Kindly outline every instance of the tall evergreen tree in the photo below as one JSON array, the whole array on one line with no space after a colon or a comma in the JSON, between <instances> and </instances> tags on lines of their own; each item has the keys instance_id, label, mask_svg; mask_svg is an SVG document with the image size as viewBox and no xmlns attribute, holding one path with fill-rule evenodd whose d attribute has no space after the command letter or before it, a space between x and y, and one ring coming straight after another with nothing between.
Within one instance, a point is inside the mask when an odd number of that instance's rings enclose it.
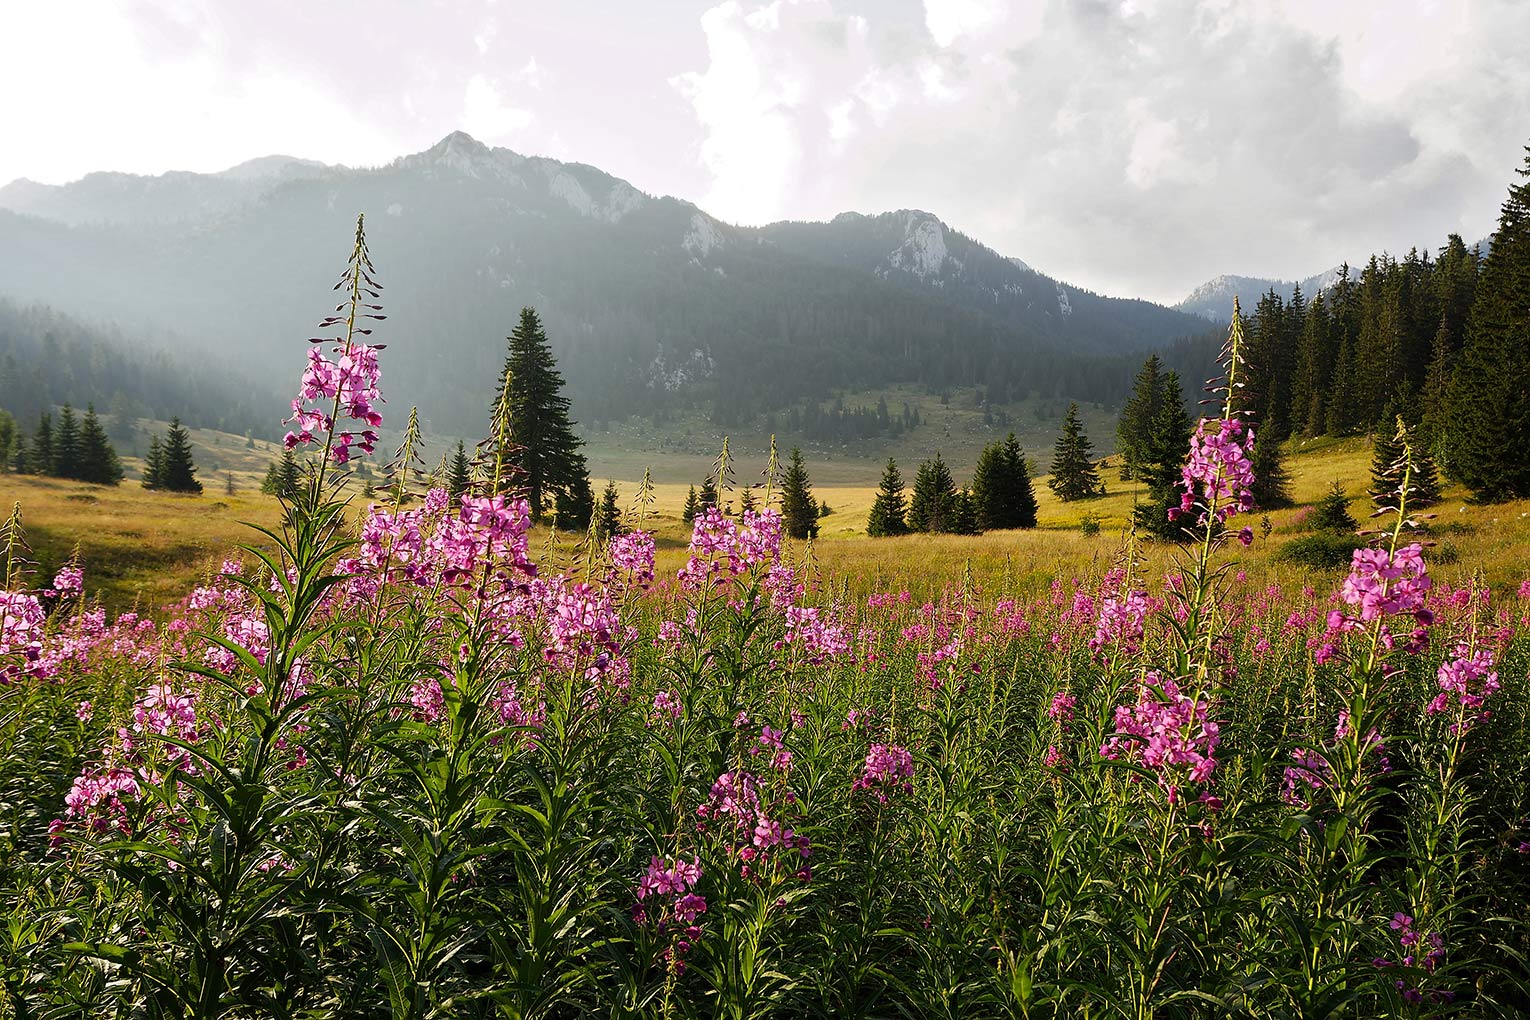
<instances>
[{"instance_id":1,"label":"tall evergreen tree","mask_svg":"<svg viewBox=\"0 0 1530 1020\"><path fill-rule=\"evenodd\" d=\"M1530 180L1513 185L1502 208L1491 249L1477 283L1463 347L1449 391L1445 443L1448 471L1486 501L1530 496ZM1524 167L1517 171L1522 177L1530 178L1530 150L1528 146Z\"/></svg>"},{"instance_id":2,"label":"tall evergreen tree","mask_svg":"<svg viewBox=\"0 0 1530 1020\"><path fill-rule=\"evenodd\" d=\"M901 535L908 532L904 491L904 482L893 458L889 458L880 482L878 492L868 516L867 535L871 537L880 537Z\"/></svg>"},{"instance_id":3,"label":"tall evergreen tree","mask_svg":"<svg viewBox=\"0 0 1530 1020\"><path fill-rule=\"evenodd\" d=\"M1377 424L1373 433L1372 483L1369 492L1377 504L1395 506L1403 471L1404 443L1411 449L1413 469L1409 482L1408 505L1419 509L1438 502L1441 494L1438 470L1430 451L1421 443L1418 425L1409 423L1410 412L1416 415L1416 410L1408 407L1405 400L1395 398L1388 404L1387 412Z\"/></svg>"},{"instance_id":4,"label":"tall evergreen tree","mask_svg":"<svg viewBox=\"0 0 1530 1020\"><path fill-rule=\"evenodd\" d=\"M189 432L182 426L179 417L172 417L163 445L163 469L160 487L168 491L198 494L203 493L202 485L196 478Z\"/></svg>"},{"instance_id":5,"label":"tall evergreen tree","mask_svg":"<svg viewBox=\"0 0 1530 1020\"><path fill-rule=\"evenodd\" d=\"M934 533L947 532L951 530L957 490L952 476L938 451L933 460L923 462L917 472L908 514L908 524L911 531Z\"/></svg>"},{"instance_id":6,"label":"tall evergreen tree","mask_svg":"<svg viewBox=\"0 0 1530 1020\"><path fill-rule=\"evenodd\" d=\"M702 511L696 488L693 484L689 489L682 513L682 519L687 525L692 524Z\"/></svg>"},{"instance_id":7,"label":"tall evergreen tree","mask_svg":"<svg viewBox=\"0 0 1530 1020\"><path fill-rule=\"evenodd\" d=\"M123 472L119 458L112 446L92 404L87 406L87 412L81 426L79 442L78 475L81 480L98 484L115 486L122 480Z\"/></svg>"},{"instance_id":8,"label":"tall evergreen tree","mask_svg":"<svg viewBox=\"0 0 1530 1020\"><path fill-rule=\"evenodd\" d=\"M1004 457L1006 465L1007 494L1003 504L1005 508L1004 523L998 526L1009 528L1035 528L1038 522L1038 505L1028 463L1014 432L1010 432L1004 444Z\"/></svg>"},{"instance_id":9,"label":"tall evergreen tree","mask_svg":"<svg viewBox=\"0 0 1530 1020\"><path fill-rule=\"evenodd\" d=\"M1006 527L1009 514L1007 503L1010 494L1008 477L1009 467L1002 443L996 442L984 446L976 464L970 489L977 525L986 530Z\"/></svg>"},{"instance_id":10,"label":"tall evergreen tree","mask_svg":"<svg viewBox=\"0 0 1530 1020\"><path fill-rule=\"evenodd\" d=\"M698 513L704 513L707 508L718 506L719 498L718 486L715 479L710 475L704 479L697 493L697 503Z\"/></svg>"},{"instance_id":11,"label":"tall evergreen tree","mask_svg":"<svg viewBox=\"0 0 1530 1020\"><path fill-rule=\"evenodd\" d=\"M60 412L59 423L53 442L53 469L51 473L58 477L77 480L80 476L80 439L79 424L70 405L65 403Z\"/></svg>"},{"instance_id":12,"label":"tall evergreen tree","mask_svg":"<svg viewBox=\"0 0 1530 1020\"><path fill-rule=\"evenodd\" d=\"M1148 499L1134 509L1134 518L1139 529L1156 537L1178 539L1184 537L1184 522L1169 519L1169 510L1180 505L1182 468L1188 453L1188 445L1193 426L1184 404L1184 398L1177 373L1171 372L1164 377L1161 406L1153 424L1151 441L1140 478L1148 488Z\"/></svg>"},{"instance_id":13,"label":"tall evergreen tree","mask_svg":"<svg viewBox=\"0 0 1530 1020\"><path fill-rule=\"evenodd\" d=\"M1091 456L1092 445L1084 431L1078 412L1078 403L1071 403L1063 423L1061 433L1056 443L1049 486L1061 501L1067 502L1097 497L1104 494L1104 489Z\"/></svg>"},{"instance_id":14,"label":"tall evergreen tree","mask_svg":"<svg viewBox=\"0 0 1530 1020\"><path fill-rule=\"evenodd\" d=\"M262 493L291 500L298 494L301 481L301 472L293 450L284 449L280 458L271 462L261 485ZM153 449L157 449L158 443L157 437L153 442Z\"/></svg>"},{"instance_id":15,"label":"tall evergreen tree","mask_svg":"<svg viewBox=\"0 0 1530 1020\"><path fill-rule=\"evenodd\" d=\"M508 340L508 351L495 392L509 392L509 432L515 447L505 457L518 471L518 482L523 486L535 520L540 520L560 492L565 496L564 506L571 526L587 527L589 516L584 512L582 524L577 520L590 490L586 463L569 417L570 401L562 393L564 382L536 311L528 307L522 309L520 321ZM588 509L594 510L592 494Z\"/></svg>"},{"instance_id":16,"label":"tall evergreen tree","mask_svg":"<svg viewBox=\"0 0 1530 1020\"><path fill-rule=\"evenodd\" d=\"M467 490L471 482L471 466L470 461L466 454L464 441L459 441L451 458L446 475L446 481L448 493L451 497L458 497Z\"/></svg>"},{"instance_id":17,"label":"tall evergreen tree","mask_svg":"<svg viewBox=\"0 0 1530 1020\"><path fill-rule=\"evenodd\" d=\"M165 463L163 449L159 436L155 435L150 438L150 444L144 459L144 465L141 482L143 488L153 490L163 488ZM273 462L273 471L276 466Z\"/></svg>"},{"instance_id":18,"label":"tall evergreen tree","mask_svg":"<svg viewBox=\"0 0 1530 1020\"><path fill-rule=\"evenodd\" d=\"M1123 406L1117 423L1116 453L1120 460L1120 479L1125 480L1135 479L1137 470L1146 462L1146 453L1151 441L1152 424L1157 415L1161 394L1162 362L1155 353L1149 357L1137 374L1131 395Z\"/></svg>"},{"instance_id":19,"label":"tall evergreen tree","mask_svg":"<svg viewBox=\"0 0 1530 1020\"><path fill-rule=\"evenodd\" d=\"M609 480L603 491L594 519L597 538L604 542L621 534L623 530L618 490L614 480Z\"/></svg>"},{"instance_id":20,"label":"tall evergreen tree","mask_svg":"<svg viewBox=\"0 0 1530 1020\"><path fill-rule=\"evenodd\" d=\"M595 509L595 498L588 479L588 472L573 476L565 487L554 491L554 522L557 528L578 531L586 530L589 526Z\"/></svg>"},{"instance_id":21,"label":"tall evergreen tree","mask_svg":"<svg viewBox=\"0 0 1530 1020\"><path fill-rule=\"evenodd\" d=\"M1250 456L1254 477L1250 490L1255 506L1262 510L1278 509L1291 506L1290 477L1284 463L1284 449L1282 441L1276 436L1271 436L1259 430L1256 422L1256 440Z\"/></svg>"},{"instance_id":22,"label":"tall evergreen tree","mask_svg":"<svg viewBox=\"0 0 1530 1020\"><path fill-rule=\"evenodd\" d=\"M753 486L747 486L742 489L740 495L739 510L740 518L746 513L758 512L758 503Z\"/></svg>"},{"instance_id":23,"label":"tall evergreen tree","mask_svg":"<svg viewBox=\"0 0 1530 1020\"><path fill-rule=\"evenodd\" d=\"M28 465L29 472L40 475L51 475L54 471L54 449L52 417L45 411L40 414L38 425L31 438Z\"/></svg>"},{"instance_id":24,"label":"tall evergreen tree","mask_svg":"<svg viewBox=\"0 0 1530 1020\"><path fill-rule=\"evenodd\" d=\"M818 505L812 494L808 476L799 448L793 448L786 470L782 477L782 497L781 510L784 529L791 538L804 539L817 536L819 511Z\"/></svg>"},{"instance_id":25,"label":"tall evergreen tree","mask_svg":"<svg viewBox=\"0 0 1530 1020\"><path fill-rule=\"evenodd\" d=\"M981 532L978 516L977 504L969 489L960 489L956 493L952 506L950 531L955 534L964 535L975 535Z\"/></svg>"}]
</instances>

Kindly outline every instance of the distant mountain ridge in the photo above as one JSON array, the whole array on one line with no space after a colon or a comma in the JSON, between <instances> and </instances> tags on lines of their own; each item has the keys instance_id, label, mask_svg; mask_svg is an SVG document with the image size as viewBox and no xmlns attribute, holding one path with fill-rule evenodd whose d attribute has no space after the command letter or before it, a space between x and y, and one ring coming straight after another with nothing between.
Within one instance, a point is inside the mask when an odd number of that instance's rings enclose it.
<instances>
[{"instance_id":1,"label":"distant mountain ridge","mask_svg":"<svg viewBox=\"0 0 1530 1020\"><path fill-rule=\"evenodd\" d=\"M522 304L542 311L579 417L607 419L706 402L719 424L737 424L842 390L915 382L934 389L981 385L997 403L1035 393L1104 403L1119 400L1144 353L1206 328L1200 319L1147 302L1103 297L1052 279L916 210L744 228L722 223L687 201L650 196L596 167L515 153L454 132L429 149L372 169L327 166L283 156L263 157L216 174L170 173L154 177L101 173L59 187L18 180L0 189L0 295L154 331L162 342L245 373L262 385L290 386L313 324L330 306L329 284L343 265L356 212L364 212L387 306L385 375L390 398L462 431L479 427L504 340Z\"/></svg>"}]
</instances>

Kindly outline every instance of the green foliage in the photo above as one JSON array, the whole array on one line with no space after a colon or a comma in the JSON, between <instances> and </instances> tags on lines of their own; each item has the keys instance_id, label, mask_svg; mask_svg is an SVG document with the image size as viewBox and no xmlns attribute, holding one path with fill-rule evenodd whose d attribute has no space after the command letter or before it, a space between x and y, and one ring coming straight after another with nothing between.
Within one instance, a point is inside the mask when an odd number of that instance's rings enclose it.
<instances>
[{"instance_id":1,"label":"green foliage","mask_svg":"<svg viewBox=\"0 0 1530 1020\"><path fill-rule=\"evenodd\" d=\"M301 470L292 449L284 449L281 457L270 464L262 482L261 489L262 493L279 497L288 500L296 498L301 486ZM157 438L151 450L157 449Z\"/></svg>"},{"instance_id":2,"label":"green foliage","mask_svg":"<svg viewBox=\"0 0 1530 1020\"><path fill-rule=\"evenodd\" d=\"M162 457L160 468L151 487L173 492L202 494L202 485L196 478L189 432L182 426L179 417L173 417L161 445Z\"/></svg>"},{"instance_id":3,"label":"green foliage","mask_svg":"<svg viewBox=\"0 0 1530 1020\"><path fill-rule=\"evenodd\" d=\"M1072 403L1069 408L1055 447L1049 486L1061 501L1069 502L1102 496L1105 490L1091 456L1092 445L1084 431L1078 415L1078 404Z\"/></svg>"},{"instance_id":4,"label":"green foliage","mask_svg":"<svg viewBox=\"0 0 1530 1020\"><path fill-rule=\"evenodd\" d=\"M120 461L107 436L97 416L93 405L89 405L80 430L78 465L78 476L80 480L103 485L117 485L124 478Z\"/></svg>"},{"instance_id":5,"label":"green foliage","mask_svg":"<svg viewBox=\"0 0 1530 1020\"><path fill-rule=\"evenodd\" d=\"M1342 483L1334 482L1325 496L1315 505L1307 519L1307 525L1315 531L1324 532L1352 534L1359 526L1349 509L1350 500Z\"/></svg>"},{"instance_id":6,"label":"green foliage","mask_svg":"<svg viewBox=\"0 0 1530 1020\"><path fill-rule=\"evenodd\" d=\"M1028 466L1015 434L1011 432L1005 441L985 446L975 468L971 489L977 528L981 530L994 530L1035 527L1037 519L1037 505Z\"/></svg>"},{"instance_id":7,"label":"green foliage","mask_svg":"<svg viewBox=\"0 0 1530 1020\"><path fill-rule=\"evenodd\" d=\"M603 542L623 533L622 512L619 503L619 494L614 480L608 480L600 498L594 519L594 526L597 539Z\"/></svg>"},{"instance_id":8,"label":"green foliage","mask_svg":"<svg viewBox=\"0 0 1530 1020\"><path fill-rule=\"evenodd\" d=\"M1333 530L1325 530L1316 533L1299 536L1284 543L1275 553L1277 560L1319 569L1334 569L1346 567L1350 564L1353 552L1364 543L1352 534L1346 534Z\"/></svg>"},{"instance_id":9,"label":"green foliage","mask_svg":"<svg viewBox=\"0 0 1530 1020\"><path fill-rule=\"evenodd\" d=\"M880 481L878 492L868 516L866 534L871 537L882 537L906 534L909 529L906 517L907 511L903 480L894 459L889 458Z\"/></svg>"},{"instance_id":10,"label":"green foliage","mask_svg":"<svg viewBox=\"0 0 1530 1020\"><path fill-rule=\"evenodd\" d=\"M1163 400L1162 362L1156 354L1149 356L1134 381L1132 393L1123 406L1117 424L1116 454L1120 459L1120 476L1123 481L1136 478L1141 468L1150 461L1153 427Z\"/></svg>"},{"instance_id":11,"label":"green foliage","mask_svg":"<svg viewBox=\"0 0 1530 1020\"><path fill-rule=\"evenodd\" d=\"M783 527L787 535L800 540L817 536L820 509L812 494L809 479L800 450L794 447L781 481L781 511Z\"/></svg>"},{"instance_id":12,"label":"green foliage","mask_svg":"<svg viewBox=\"0 0 1530 1020\"><path fill-rule=\"evenodd\" d=\"M932 533L950 532L953 528L957 490L953 477L938 451L933 460L923 462L917 472L907 518L910 531Z\"/></svg>"},{"instance_id":13,"label":"green foliage","mask_svg":"<svg viewBox=\"0 0 1530 1020\"><path fill-rule=\"evenodd\" d=\"M449 495L455 498L467 491L471 483L471 463L466 454L464 441L459 440L450 460L446 477L446 485Z\"/></svg>"},{"instance_id":14,"label":"green foliage","mask_svg":"<svg viewBox=\"0 0 1530 1020\"><path fill-rule=\"evenodd\" d=\"M579 529L587 526L593 503L585 460L569 416L570 401L562 392L564 383L537 312L529 307L522 309L520 321L508 339L508 351L495 391L508 394L508 428L511 445L505 456L532 507L533 519L540 520L550 503L564 497L558 515L558 526Z\"/></svg>"},{"instance_id":15,"label":"green foliage","mask_svg":"<svg viewBox=\"0 0 1530 1020\"><path fill-rule=\"evenodd\" d=\"M682 518L685 524L690 525L701 512L701 504L695 487L693 484L689 489L682 513Z\"/></svg>"},{"instance_id":16,"label":"green foliage","mask_svg":"<svg viewBox=\"0 0 1530 1020\"><path fill-rule=\"evenodd\" d=\"M1163 539L1181 539L1185 537L1187 521L1171 519L1169 511L1180 507L1182 491L1182 469L1188 454L1188 443L1193 427L1185 406L1178 373L1170 372L1162 377L1157 415L1151 425L1148 442L1142 447L1142 459L1137 475L1148 487L1148 499L1134 509L1134 520L1140 531Z\"/></svg>"}]
</instances>

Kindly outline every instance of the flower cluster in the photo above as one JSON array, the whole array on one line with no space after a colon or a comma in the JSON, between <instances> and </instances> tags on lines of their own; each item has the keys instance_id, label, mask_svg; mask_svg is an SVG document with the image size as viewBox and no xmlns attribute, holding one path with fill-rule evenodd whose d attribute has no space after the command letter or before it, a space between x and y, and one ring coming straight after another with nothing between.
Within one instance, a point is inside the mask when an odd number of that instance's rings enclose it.
<instances>
[{"instance_id":1,"label":"flower cluster","mask_svg":"<svg viewBox=\"0 0 1530 1020\"><path fill-rule=\"evenodd\" d=\"M818 664L846 653L850 646L849 639L844 627L825 622L822 618L818 607L788 606L785 611L786 625L784 643L801 645L809 662Z\"/></svg>"},{"instance_id":2,"label":"flower cluster","mask_svg":"<svg viewBox=\"0 0 1530 1020\"><path fill-rule=\"evenodd\" d=\"M0 661L0 684L9 684L20 676L32 673L41 656L43 631L46 618L41 604L36 597L27 592L0 592L0 657L19 656L25 665L19 668L8 662Z\"/></svg>"},{"instance_id":3,"label":"flower cluster","mask_svg":"<svg viewBox=\"0 0 1530 1020\"><path fill-rule=\"evenodd\" d=\"M1115 594L1102 598L1094 636L1089 641L1089 648L1098 656L1103 656L1108 647L1115 645L1123 655L1130 656L1140 649L1150 605L1147 592L1134 590L1123 595Z\"/></svg>"},{"instance_id":4,"label":"flower cluster","mask_svg":"<svg viewBox=\"0 0 1530 1020\"><path fill-rule=\"evenodd\" d=\"M1117 706L1114 717L1115 733L1101 746L1100 755L1111 760L1136 762L1157 773L1159 785L1166 791L1170 804L1176 802L1182 782L1207 783L1216 767L1215 753L1220 739L1220 723L1207 718L1209 703L1200 697L1184 693L1173 679L1164 679L1150 672L1139 687L1139 702L1132 706Z\"/></svg>"},{"instance_id":5,"label":"flower cluster","mask_svg":"<svg viewBox=\"0 0 1530 1020\"><path fill-rule=\"evenodd\" d=\"M1392 552L1379 548L1363 548L1353 551L1351 570L1340 591L1345 603L1358 608L1360 621L1367 623L1383 617L1413 614L1420 624L1427 626L1433 619L1431 611L1425 608L1426 597L1431 585L1420 544L1414 543Z\"/></svg>"},{"instance_id":6,"label":"flower cluster","mask_svg":"<svg viewBox=\"0 0 1530 1020\"><path fill-rule=\"evenodd\" d=\"M896 745L874 744L867 754L861 775L852 783L852 791L868 791L881 804L888 803L890 794L911 793L914 768L912 756L907 748Z\"/></svg>"},{"instance_id":7,"label":"flower cluster","mask_svg":"<svg viewBox=\"0 0 1530 1020\"><path fill-rule=\"evenodd\" d=\"M625 573L636 584L643 585L653 580L654 576L655 542L652 534L641 531L633 531L611 538L609 545L609 554L612 566L615 570Z\"/></svg>"},{"instance_id":8,"label":"flower cluster","mask_svg":"<svg viewBox=\"0 0 1530 1020\"><path fill-rule=\"evenodd\" d=\"M683 973L685 956L703 933L696 919L707 910L707 900L693 891L702 877L699 859L686 860L654 856L637 886L633 918L640 924L653 922L662 933L668 931L672 925L679 928L674 943L662 952L677 974Z\"/></svg>"},{"instance_id":9,"label":"flower cluster","mask_svg":"<svg viewBox=\"0 0 1530 1020\"><path fill-rule=\"evenodd\" d=\"M1207 514L1213 514L1219 523L1237 513L1253 509L1252 485L1255 479L1249 454L1255 439L1253 429L1237 418L1217 419L1202 419L1190 441L1189 457L1182 470L1182 493L1180 506L1168 510L1170 521L1193 512L1198 502L1204 508L1197 523L1205 523Z\"/></svg>"},{"instance_id":10,"label":"flower cluster","mask_svg":"<svg viewBox=\"0 0 1530 1020\"><path fill-rule=\"evenodd\" d=\"M1416 930L1414 918L1402 912L1396 912L1388 923L1389 929L1396 934L1402 954L1398 962L1379 957L1371 962L1379 968L1399 967L1420 970L1425 975L1433 975L1443 961L1445 954L1443 936L1437 931L1426 935ZM1454 994L1444 990L1425 990L1402 978L1397 978L1393 984L1404 1000L1411 1004L1419 1004L1427 997L1431 1002L1448 1003L1454 999Z\"/></svg>"},{"instance_id":11,"label":"flower cluster","mask_svg":"<svg viewBox=\"0 0 1530 1020\"><path fill-rule=\"evenodd\" d=\"M353 343L336 347L337 360L331 361L317 344L310 349L298 396L292 402L292 415L282 422L296 426L284 436L288 450L302 444L318 442L335 429L336 417L326 408L333 408L340 418L364 426L358 430L345 429L335 434L329 455L336 465L345 465L351 457L350 447L353 443L366 453L373 453L383 419L375 406L382 401L377 387L380 377L378 354L380 347Z\"/></svg>"},{"instance_id":12,"label":"flower cluster","mask_svg":"<svg viewBox=\"0 0 1530 1020\"><path fill-rule=\"evenodd\" d=\"M709 506L694 522L688 563L680 572L682 583L699 585L725 570L733 576L740 575L757 566L771 567L779 559L782 536L782 521L778 512L770 508L758 512L746 510L738 522L734 522L714 506Z\"/></svg>"},{"instance_id":13,"label":"flower cluster","mask_svg":"<svg viewBox=\"0 0 1530 1020\"><path fill-rule=\"evenodd\" d=\"M733 837L735 844L730 851L740 860L740 875L745 878L763 878L775 871L790 869L789 856L795 852L801 862L795 873L797 878L807 881L812 874L806 860L811 854L810 840L775 817L796 801L788 791L781 805L767 803L764 786L756 775L739 768L720 775L710 789L707 802L697 808L699 830L706 831L709 824L715 824Z\"/></svg>"},{"instance_id":14,"label":"flower cluster","mask_svg":"<svg viewBox=\"0 0 1530 1020\"><path fill-rule=\"evenodd\" d=\"M1461 720L1452 726L1463 731L1490 717L1490 712L1482 711L1485 700L1501 689L1492 652L1486 649L1473 650L1466 646L1459 646L1453 656L1442 663L1437 672L1437 680L1441 692L1427 705L1427 713L1436 714L1448 711L1453 700L1463 711Z\"/></svg>"},{"instance_id":15,"label":"flower cluster","mask_svg":"<svg viewBox=\"0 0 1530 1020\"><path fill-rule=\"evenodd\" d=\"M55 595L61 598L79 594L83 591L83 571L77 565L70 565L62 568L58 571L52 582L52 590Z\"/></svg>"}]
</instances>

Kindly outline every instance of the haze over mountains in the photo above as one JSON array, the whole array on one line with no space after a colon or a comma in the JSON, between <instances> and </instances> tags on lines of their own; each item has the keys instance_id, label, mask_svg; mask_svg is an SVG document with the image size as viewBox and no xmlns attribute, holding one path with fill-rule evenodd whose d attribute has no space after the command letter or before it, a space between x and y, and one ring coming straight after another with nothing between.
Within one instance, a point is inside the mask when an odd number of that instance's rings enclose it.
<instances>
[{"instance_id":1,"label":"haze over mountains","mask_svg":"<svg viewBox=\"0 0 1530 1020\"><path fill-rule=\"evenodd\" d=\"M370 170L339 167L283 156L258 158L217 174L170 173L155 177L100 172L60 187L19 180L0 189L0 298L46 304L71 315L112 322L188 358L224 365L247 389L284 393L294 385L311 327L332 306L330 287L349 251L355 214L362 211L385 293L386 390L395 408L417 404L438 430L477 434L509 330L523 304L542 312L579 417L590 422L707 403L717 424L745 428L764 415L841 391L913 382L935 389L980 385L995 404L1036 395L1112 403L1120 399L1143 356L1210 329L1230 311L1231 289L1271 282L1224 277L1205 285L1176 309L1082 291L986 247L927 212L844 213L825 223L781 222L757 228L730 227L683 200L649 196L597 168L490 148L457 131L427 150Z\"/></svg>"}]
</instances>

